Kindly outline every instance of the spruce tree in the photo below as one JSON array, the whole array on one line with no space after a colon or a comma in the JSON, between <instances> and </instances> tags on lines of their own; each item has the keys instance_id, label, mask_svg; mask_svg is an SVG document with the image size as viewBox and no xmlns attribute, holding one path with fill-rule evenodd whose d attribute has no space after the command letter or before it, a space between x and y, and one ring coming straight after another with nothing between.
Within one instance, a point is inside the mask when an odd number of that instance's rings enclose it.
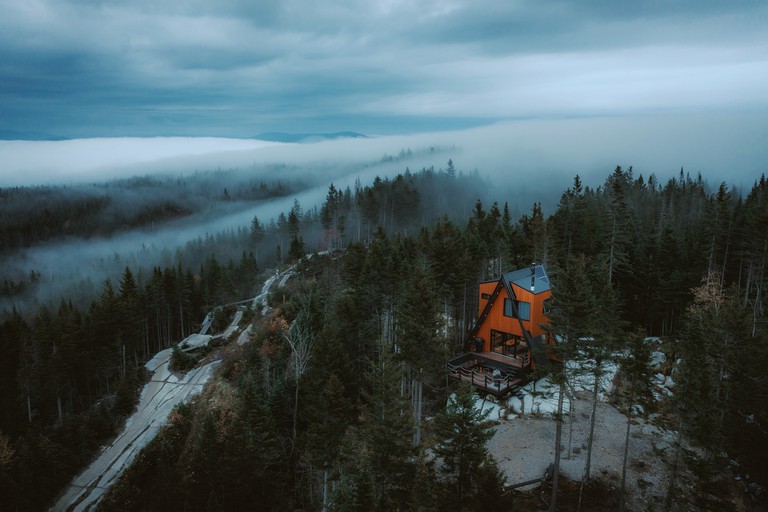
<instances>
[{"instance_id":1,"label":"spruce tree","mask_svg":"<svg viewBox=\"0 0 768 512\"><path fill-rule=\"evenodd\" d=\"M385 347L381 347L381 355L369 374L369 385L371 390L364 398L362 421L359 430L359 445L361 450L368 454L372 476L372 493L376 506L376 510L395 510L406 506L411 494L411 487L416 469L415 458L417 451L413 445L414 423L408 396L401 396L401 385L403 376L402 365L394 360L389 350Z\"/></svg>"},{"instance_id":2,"label":"spruce tree","mask_svg":"<svg viewBox=\"0 0 768 512\"><path fill-rule=\"evenodd\" d=\"M499 496L503 495L503 488L487 488L487 475L495 471L495 466L485 444L494 435L493 423L487 419L489 411L484 412L476 407L474 391L469 384L463 382L448 402L444 410L437 414L434 420L435 454L439 461L439 465L446 487L444 510L476 510L477 499L484 493L492 493ZM494 477L497 484L501 483L499 479Z\"/></svg>"},{"instance_id":3,"label":"spruce tree","mask_svg":"<svg viewBox=\"0 0 768 512\"><path fill-rule=\"evenodd\" d=\"M134 366L138 366L138 360L147 358L144 348L144 338L145 334L144 329L142 298L137 284L129 267L126 266L120 281L119 294L120 315L123 333L124 333L124 341L133 360Z\"/></svg>"},{"instance_id":4,"label":"spruce tree","mask_svg":"<svg viewBox=\"0 0 768 512\"><path fill-rule=\"evenodd\" d=\"M307 455L313 466L320 469L322 490L321 497L322 511L327 510L330 496L330 480L339 455L339 450L344 436L352 420L350 412L351 408L341 381L335 374L331 374L316 400L310 403L305 414L308 419L307 438Z\"/></svg>"},{"instance_id":5,"label":"spruce tree","mask_svg":"<svg viewBox=\"0 0 768 512\"><path fill-rule=\"evenodd\" d=\"M593 310L585 309L584 314L590 316L592 333L579 344L579 356L585 359L586 365L591 369L592 385L592 407L585 465L583 484L588 483L590 478L595 426L601 379L604 373L604 365L612 360L616 351L620 348L618 344L621 333L621 324L619 318L619 306L615 291L610 281L602 278L605 272L602 268L592 273L590 292L592 296Z\"/></svg>"},{"instance_id":6,"label":"spruce tree","mask_svg":"<svg viewBox=\"0 0 768 512\"><path fill-rule=\"evenodd\" d=\"M424 396L424 383L435 385L443 375L443 362L446 358L444 345L437 336L438 321L437 305L430 276L422 269L420 264L415 264L401 284L396 316L397 324L397 358L403 362L405 371L405 389L410 392L415 425L414 445L421 445L421 424Z\"/></svg>"},{"instance_id":7,"label":"spruce tree","mask_svg":"<svg viewBox=\"0 0 768 512\"><path fill-rule=\"evenodd\" d=\"M641 331L629 334L626 346L626 355L620 359L621 371L625 385L622 398L625 402L626 426L623 457L622 475L619 500L620 504L620 512L625 511L625 501L624 497L629 459L630 435L632 420L636 410L635 405L646 403L651 373L649 363L651 350L644 338Z\"/></svg>"},{"instance_id":8,"label":"spruce tree","mask_svg":"<svg viewBox=\"0 0 768 512\"><path fill-rule=\"evenodd\" d=\"M588 267L585 258L582 254L580 257L571 257L568 261L568 267L557 276L557 287L553 289L552 300L552 312L549 316L549 324L547 328L550 334L558 339L556 353L561 365L559 369L553 373L551 378L558 386L558 399L555 417L556 424L554 469L550 511L556 510L561 449L564 397L568 376L566 370L569 360L579 356L582 348L580 345L595 332L594 321L597 309L597 303L587 271Z\"/></svg>"}]
</instances>

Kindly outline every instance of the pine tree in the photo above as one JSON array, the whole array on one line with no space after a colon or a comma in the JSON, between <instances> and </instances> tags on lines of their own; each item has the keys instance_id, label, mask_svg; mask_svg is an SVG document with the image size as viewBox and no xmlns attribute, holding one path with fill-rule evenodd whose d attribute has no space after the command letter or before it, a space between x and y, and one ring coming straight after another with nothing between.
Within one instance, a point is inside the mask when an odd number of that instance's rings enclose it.
<instances>
[{"instance_id":1,"label":"pine tree","mask_svg":"<svg viewBox=\"0 0 768 512\"><path fill-rule=\"evenodd\" d=\"M23 363L24 356L23 351L29 335L29 328L24 320L14 307L10 316L0 324L0 352L3 356L0 360L0 388L2 392L0 396L0 443L3 432L10 435L15 435L21 423L21 417L19 407L21 397L26 394L25 402L29 403L29 394L23 392L20 388L21 380L17 372ZM31 423L31 406L27 406L29 419Z\"/></svg>"},{"instance_id":2,"label":"pine tree","mask_svg":"<svg viewBox=\"0 0 768 512\"><path fill-rule=\"evenodd\" d=\"M341 381L335 374L331 374L317 399L307 406L306 416L308 420L307 437L307 453L311 463L316 467L320 468L322 475L322 511L327 510L330 496L330 479L339 454L339 450L344 436L351 421L351 408Z\"/></svg>"},{"instance_id":3,"label":"pine tree","mask_svg":"<svg viewBox=\"0 0 768 512\"><path fill-rule=\"evenodd\" d=\"M298 236L291 239L289 249L289 258L293 261L297 261L304 257L306 253L303 238Z\"/></svg>"},{"instance_id":4,"label":"pine tree","mask_svg":"<svg viewBox=\"0 0 768 512\"><path fill-rule=\"evenodd\" d=\"M446 173L448 177L452 180L456 178L456 170L453 163L452 159L449 159L447 163Z\"/></svg>"},{"instance_id":5,"label":"pine tree","mask_svg":"<svg viewBox=\"0 0 768 512\"><path fill-rule=\"evenodd\" d=\"M427 459L423 452L421 452L418 459L408 509L413 512L436 512L440 510L439 505L439 494L440 490L437 481L436 471L434 467L434 462Z\"/></svg>"},{"instance_id":6,"label":"pine tree","mask_svg":"<svg viewBox=\"0 0 768 512\"><path fill-rule=\"evenodd\" d=\"M562 365L560 371L553 373L552 379L558 386L558 403L555 415L556 426L554 471L550 507L550 511L556 510L561 449L564 398L566 383L568 376L566 370L569 360L579 355L581 340L587 340L595 331L594 319L596 315L597 307L596 300L587 271L586 259L582 254L581 257L571 257L567 268L557 276L557 287L553 289L552 300L552 312L549 316L550 321L548 326L549 334L558 337L557 355Z\"/></svg>"},{"instance_id":7,"label":"pine tree","mask_svg":"<svg viewBox=\"0 0 768 512\"><path fill-rule=\"evenodd\" d=\"M142 306L142 299L137 285L130 268L126 266L120 281L119 296L120 315L124 339L129 351L134 359L134 366L138 366L138 360L140 356L143 359L149 356L144 351L144 337L145 337Z\"/></svg>"},{"instance_id":8,"label":"pine tree","mask_svg":"<svg viewBox=\"0 0 768 512\"><path fill-rule=\"evenodd\" d=\"M367 447L363 446L355 451L355 456L351 463L341 475L338 483L335 487L331 497L330 508L331 512L384 512L391 509L380 507L375 496L374 488L377 483L374 474L374 468L370 460Z\"/></svg>"},{"instance_id":9,"label":"pine tree","mask_svg":"<svg viewBox=\"0 0 768 512\"><path fill-rule=\"evenodd\" d=\"M494 465L485 445L494 433L493 424L487 418L489 411L483 412L475 406L475 398L473 389L468 383L462 383L454 396L450 398L444 410L436 415L434 421L434 434L436 443L433 451L441 463L440 470L443 475L446 488L444 510L476 510L475 504L482 492L492 492L498 495L503 494L503 489L482 489L479 476L486 471L493 471Z\"/></svg>"},{"instance_id":10,"label":"pine tree","mask_svg":"<svg viewBox=\"0 0 768 512\"><path fill-rule=\"evenodd\" d=\"M371 483L370 491L374 504L374 510L387 511L405 507L408 503L411 495L411 488L416 468L414 462L417 451L413 446L414 424L408 397L401 396L402 366L393 360L388 348L383 345L380 357L369 374L370 392L365 394L361 423L358 432L359 439L356 452L364 455L367 464L356 468L367 472ZM358 479L363 482L366 475L359 475Z\"/></svg>"},{"instance_id":11,"label":"pine tree","mask_svg":"<svg viewBox=\"0 0 768 512\"><path fill-rule=\"evenodd\" d=\"M583 484L589 483L591 468L592 453L594 444L594 434L597 411L597 404L599 400L600 382L604 372L603 366L613 358L615 352L619 349L618 340L621 334L621 324L619 320L619 307L616 294L610 282L602 278L604 271L593 272L592 285L589 291L593 298L592 303L594 307L593 311L586 310L583 314L591 316L591 336L585 338L583 343L579 343L580 347L579 355L587 359L587 366L591 367L593 385L591 401L592 405Z\"/></svg>"},{"instance_id":12,"label":"pine tree","mask_svg":"<svg viewBox=\"0 0 768 512\"><path fill-rule=\"evenodd\" d=\"M286 482L284 470L284 453L278 437L274 419L265 399L249 373L240 387L241 391L235 407L236 418L223 441L220 457L223 474L223 501L227 509L261 507L268 509L278 509L283 501Z\"/></svg>"},{"instance_id":13,"label":"pine tree","mask_svg":"<svg viewBox=\"0 0 768 512\"><path fill-rule=\"evenodd\" d=\"M547 262L549 253L549 241L548 224L544 217L542 208L540 203L534 203L532 210L531 217L524 216L521 220L524 243L524 254L530 262Z\"/></svg>"},{"instance_id":14,"label":"pine tree","mask_svg":"<svg viewBox=\"0 0 768 512\"><path fill-rule=\"evenodd\" d=\"M250 235L252 243L257 245L262 242L265 236L266 232L263 224L258 216L254 216L251 223L251 230Z\"/></svg>"},{"instance_id":15,"label":"pine tree","mask_svg":"<svg viewBox=\"0 0 768 512\"><path fill-rule=\"evenodd\" d=\"M747 319L748 312L732 290L722 290L719 272L707 274L700 286L693 290L694 302L689 308L685 328L680 341L681 360L678 388L676 396L686 431L713 456L722 448L726 433L724 429L726 418L732 410L732 375L736 373L742 357L740 347L749 336Z\"/></svg>"},{"instance_id":16,"label":"pine tree","mask_svg":"<svg viewBox=\"0 0 768 512\"><path fill-rule=\"evenodd\" d=\"M650 356L650 349L643 337L642 332L638 331L628 336L626 356L620 359L621 370L626 384L624 393L622 397L625 401L626 429L623 458L622 475L619 500L620 504L620 512L624 512L625 506L624 494L626 487L626 482L629 457L630 434L633 416L635 411L635 404L645 402L647 396L651 373L649 364Z\"/></svg>"},{"instance_id":17,"label":"pine tree","mask_svg":"<svg viewBox=\"0 0 768 512\"><path fill-rule=\"evenodd\" d=\"M16 481L18 477L18 465L19 461L16 452L10 439L0 430L0 504L4 510L16 510L20 509L18 486L19 482Z\"/></svg>"},{"instance_id":18,"label":"pine tree","mask_svg":"<svg viewBox=\"0 0 768 512\"><path fill-rule=\"evenodd\" d=\"M612 175L606 180L605 191L609 198L607 223L605 237L608 242L602 255L607 267L607 278L609 282L614 282L614 273L625 271L628 267L628 260L629 246L632 237L631 227L626 200L626 193L631 182L632 169L625 171L618 165Z\"/></svg>"},{"instance_id":19,"label":"pine tree","mask_svg":"<svg viewBox=\"0 0 768 512\"><path fill-rule=\"evenodd\" d=\"M415 424L414 445L421 445L421 423L424 397L423 388L425 382L433 385L443 377L443 367L441 363L447 356L444 349L444 345L437 337L438 320L437 304L434 300L433 286L428 274L416 263L402 283L397 306L396 324L397 328L397 357L404 363L405 373L405 389L410 392Z\"/></svg>"},{"instance_id":20,"label":"pine tree","mask_svg":"<svg viewBox=\"0 0 768 512\"><path fill-rule=\"evenodd\" d=\"M218 499L217 495L220 491L220 485L222 481L221 466L219 455L221 451L219 429L219 411L207 410L203 413L201 425L193 436L190 450L187 454L185 472L185 479L187 497L191 503L195 503L197 508L203 503L210 503L213 498Z\"/></svg>"},{"instance_id":21,"label":"pine tree","mask_svg":"<svg viewBox=\"0 0 768 512\"><path fill-rule=\"evenodd\" d=\"M471 260L470 249L463 234L445 215L432 230L425 248L430 274L440 278L435 280L435 296L443 298L443 308L446 314L446 320L454 320L444 327L444 332L451 341L453 350L461 347L466 333L469 314L466 294L470 284L474 284L475 274Z\"/></svg>"}]
</instances>

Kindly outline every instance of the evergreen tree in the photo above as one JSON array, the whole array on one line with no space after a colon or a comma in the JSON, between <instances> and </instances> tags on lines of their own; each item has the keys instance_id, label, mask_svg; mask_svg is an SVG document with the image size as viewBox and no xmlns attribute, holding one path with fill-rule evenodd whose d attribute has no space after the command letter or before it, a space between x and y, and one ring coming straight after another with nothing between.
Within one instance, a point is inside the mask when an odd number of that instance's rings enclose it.
<instances>
[{"instance_id":1,"label":"evergreen tree","mask_svg":"<svg viewBox=\"0 0 768 512\"><path fill-rule=\"evenodd\" d=\"M435 453L441 463L440 470L443 476L446 487L444 498L443 510L481 510L478 500L482 495L487 493L499 499L504 493L500 478L492 477L491 481L500 486L489 488L484 478L498 472L494 462L486 447L486 443L494 434L493 423L487 419L489 411L483 412L475 406L475 396L472 387L466 383L462 383L454 396L450 398L444 410L437 414L434 419ZM482 498L490 500L490 495Z\"/></svg>"},{"instance_id":2,"label":"evergreen tree","mask_svg":"<svg viewBox=\"0 0 768 512\"><path fill-rule=\"evenodd\" d=\"M257 245L262 242L266 234L264 226L258 216L254 216L251 223L251 230L250 235L252 243Z\"/></svg>"},{"instance_id":3,"label":"evergreen tree","mask_svg":"<svg viewBox=\"0 0 768 512\"><path fill-rule=\"evenodd\" d=\"M622 473L619 502L621 512L625 509L624 493L626 489L627 470L629 461L630 431L637 404L643 405L647 402L648 390L651 373L649 363L651 352L647 343L643 338L642 332L634 332L628 338L626 356L620 359L620 363L625 385L622 398L625 402L626 430L624 445Z\"/></svg>"},{"instance_id":4,"label":"evergreen tree","mask_svg":"<svg viewBox=\"0 0 768 512\"><path fill-rule=\"evenodd\" d=\"M293 261L297 261L301 259L306 253L303 239L299 236L291 239L289 249L289 258Z\"/></svg>"},{"instance_id":5,"label":"evergreen tree","mask_svg":"<svg viewBox=\"0 0 768 512\"><path fill-rule=\"evenodd\" d=\"M335 487L331 498L330 507L331 512L369 512L381 510L383 512L388 509L380 508L374 495L376 482L374 478L374 470L367 451L367 446L359 447L355 452L355 456L351 463L341 475L338 483Z\"/></svg>"},{"instance_id":6,"label":"evergreen tree","mask_svg":"<svg viewBox=\"0 0 768 512\"><path fill-rule=\"evenodd\" d=\"M556 510L558 486L563 416L563 407L566 383L568 376L566 370L568 361L579 354L581 341L588 339L595 331L594 321L597 309L596 298L592 291L591 283L587 273L587 266L585 256L570 258L568 267L557 277L557 287L553 289L552 300L552 311L549 316L549 334L556 337L558 341L556 353L562 365L558 372L553 373L552 380L558 384L558 403L555 415L556 427L554 469L550 511Z\"/></svg>"},{"instance_id":7,"label":"evergreen tree","mask_svg":"<svg viewBox=\"0 0 768 512\"><path fill-rule=\"evenodd\" d=\"M591 312L588 308L584 313L591 316L591 335L580 342L578 355L585 359L586 365L591 371L593 384L591 400L592 406L583 484L588 483L590 478L592 454L594 443L594 435L601 380L604 374L604 365L612 360L616 351L620 348L618 344L621 333L620 313L617 297L610 281L603 279L604 271L592 272L591 288L587 291L593 296L592 304L595 306Z\"/></svg>"},{"instance_id":8,"label":"evergreen tree","mask_svg":"<svg viewBox=\"0 0 768 512\"><path fill-rule=\"evenodd\" d=\"M284 455L276 430L274 420L265 399L249 374L243 383L235 411L237 416L233 425L225 440L221 455L221 465L224 471L224 503L227 509L247 507L279 508L284 502L283 494L285 490Z\"/></svg>"},{"instance_id":9,"label":"evergreen tree","mask_svg":"<svg viewBox=\"0 0 768 512\"><path fill-rule=\"evenodd\" d=\"M133 358L134 366L138 366L139 359L146 359L148 356L144 349L144 339L146 335L144 328L142 300L137 284L129 267L126 266L120 281L119 294L119 303L122 328L124 339L129 351Z\"/></svg>"},{"instance_id":10,"label":"evergreen tree","mask_svg":"<svg viewBox=\"0 0 768 512\"><path fill-rule=\"evenodd\" d=\"M330 497L330 481L342 441L348 426L352 420L350 412L351 408L341 381L335 374L331 374L318 398L309 405L306 414L308 419L307 440L307 451L310 462L321 470L322 501L322 510L327 510Z\"/></svg>"},{"instance_id":11,"label":"evergreen tree","mask_svg":"<svg viewBox=\"0 0 768 512\"><path fill-rule=\"evenodd\" d=\"M540 202L533 204L531 217L524 216L520 221L522 229L524 248L523 253L525 259L530 262L538 262L547 263L549 252L549 239L548 226L547 222L544 218Z\"/></svg>"},{"instance_id":12,"label":"evergreen tree","mask_svg":"<svg viewBox=\"0 0 768 512\"><path fill-rule=\"evenodd\" d=\"M10 317L0 324L0 352L3 356L0 360L0 405L0 450L2 450L3 432L14 436L19 428L20 417L17 400L23 395L19 388L20 380L17 375L17 370L20 366L20 360L23 356L22 351L28 336L28 326L16 309L14 308ZM28 418L31 422L31 412ZM30 399L28 392L26 399Z\"/></svg>"},{"instance_id":13,"label":"evergreen tree","mask_svg":"<svg viewBox=\"0 0 768 512\"><path fill-rule=\"evenodd\" d=\"M440 500L439 497L440 488L437 479L436 471L434 467L434 462L427 459L422 451L418 458L416 470L412 487L408 510L415 512L436 512L440 510L439 505Z\"/></svg>"},{"instance_id":14,"label":"evergreen tree","mask_svg":"<svg viewBox=\"0 0 768 512\"><path fill-rule=\"evenodd\" d=\"M421 442L421 424L424 396L424 382L434 385L441 380L444 371L443 362L448 357L443 344L437 337L438 321L437 309L431 280L419 264L415 264L402 284L397 307L396 325L397 337L396 349L398 358L404 363L405 373L405 389L410 392L415 424L414 443L417 447Z\"/></svg>"},{"instance_id":15,"label":"evergreen tree","mask_svg":"<svg viewBox=\"0 0 768 512\"><path fill-rule=\"evenodd\" d=\"M456 170L452 161L452 159L449 159L447 163L446 173L448 177L448 178L453 179L452 180L456 178Z\"/></svg>"},{"instance_id":16,"label":"evergreen tree","mask_svg":"<svg viewBox=\"0 0 768 512\"><path fill-rule=\"evenodd\" d=\"M626 199L626 194L632 179L632 169L625 171L618 165L613 173L606 181L605 188L609 199L605 238L607 242L602 256L607 268L607 278L609 282L614 282L614 272L627 271L629 247L632 238L631 227Z\"/></svg>"},{"instance_id":17,"label":"evergreen tree","mask_svg":"<svg viewBox=\"0 0 768 512\"><path fill-rule=\"evenodd\" d=\"M354 457L362 456L364 464L352 464L353 471L366 471L355 476L355 480L368 486L373 505L372 510L381 511L396 510L407 506L411 496L411 488L416 469L415 462L416 450L413 446L414 423L408 398L401 395L401 384L403 375L400 364L396 363L386 347L381 347L381 356L369 374L370 392L365 394L362 415Z\"/></svg>"},{"instance_id":18,"label":"evergreen tree","mask_svg":"<svg viewBox=\"0 0 768 512\"><path fill-rule=\"evenodd\" d=\"M697 441L713 456L721 449L727 433L724 429L726 418L732 407L732 376L737 372L742 357L740 348L749 337L748 312L732 290L722 291L719 273L709 274L693 292L695 301L689 308L685 330L680 341L681 361L677 398L685 428L691 437Z\"/></svg>"},{"instance_id":19,"label":"evergreen tree","mask_svg":"<svg viewBox=\"0 0 768 512\"><path fill-rule=\"evenodd\" d=\"M471 257L471 251L463 234L445 215L431 231L425 248L430 274L437 277L435 281L435 297L442 297L445 320L452 319L456 320L445 325L444 333L453 341L451 349L461 348L465 337L469 315L468 290L474 283L475 274Z\"/></svg>"}]
</instances>

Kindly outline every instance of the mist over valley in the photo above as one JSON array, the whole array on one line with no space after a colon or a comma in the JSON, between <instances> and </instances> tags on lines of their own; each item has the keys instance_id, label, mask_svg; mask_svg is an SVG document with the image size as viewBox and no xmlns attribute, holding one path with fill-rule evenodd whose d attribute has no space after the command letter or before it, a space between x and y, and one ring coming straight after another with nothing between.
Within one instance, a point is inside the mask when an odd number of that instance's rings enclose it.
<instances>
[{"instance_id":1,"label":"mist over valley","mask_svg":"<svg viewBox=\"0 0 768 512\"><path fill-rule=\"evenodd\" d=\"M14 299L4 298L4 308L27 303L56 303L60 294L79 283L83 300L107 278L115 279L126 265L147 271L155 265L168 266L179 259L178 250L194 239L211 239L222 233L246 234L255 215L267 226L288 213L296 201L309 216L321 206L331 183L339 190L371 185L376 177L393 179L399 174L427 169L444 170L450 158L459 173L479 176L476 187L451 200L449 209L427 204L433 221L446 213L457 219L467 217L475 201L507 203L516 219L538 202L549 213L577 173L587 186L599 187L606 174L617 165L632 166L636 175L654 176L662 182L684 170L690 174L701 174L713 187L722 180L742 191L757 179L762 161L768 161L768 150L755 139L766 129L766 120L758 115L649 116L641 119L612 118L519 121L466 130L415 135L333 139L303 144L208 138L93 139L62 141L0 141L3 166L0 175L1 192L7 197L0 206L4 238L2 279L19 283L35 272L41 276L33 294L22 294ZM259 260L273 262L278 239L262 241ZM304 233L308 251L324 249L321 235L317 233ZM77 225L66 215L67 206L81 210ZM47 215L58 216L41 230L34 225ZM182 264L198 267L200 258Z\"/></svg>"}]
</instances>

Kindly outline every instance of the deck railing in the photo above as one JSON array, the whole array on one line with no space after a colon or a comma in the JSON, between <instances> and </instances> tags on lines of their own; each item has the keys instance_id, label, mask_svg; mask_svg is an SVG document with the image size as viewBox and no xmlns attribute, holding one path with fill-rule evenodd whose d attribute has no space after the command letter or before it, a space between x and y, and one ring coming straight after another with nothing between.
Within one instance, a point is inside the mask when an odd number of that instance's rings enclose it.
<instances>
[{"instance_id":1,"label":"deck railing","mask_svg":"<svg viewBox=\"0 0 768 512\"><path fill-rule=\"evenodd\" d=\"M499 377L495 377L484 372L475 369L478 365L476 363L468 367L451 365L450 362L447 366L450 372L451 376L471 383L473 386L480 387L487 390L499 392L504 391L510 387L512 382L515 378L513 374L503 373Z\"/></svg>"}]
</instances>

